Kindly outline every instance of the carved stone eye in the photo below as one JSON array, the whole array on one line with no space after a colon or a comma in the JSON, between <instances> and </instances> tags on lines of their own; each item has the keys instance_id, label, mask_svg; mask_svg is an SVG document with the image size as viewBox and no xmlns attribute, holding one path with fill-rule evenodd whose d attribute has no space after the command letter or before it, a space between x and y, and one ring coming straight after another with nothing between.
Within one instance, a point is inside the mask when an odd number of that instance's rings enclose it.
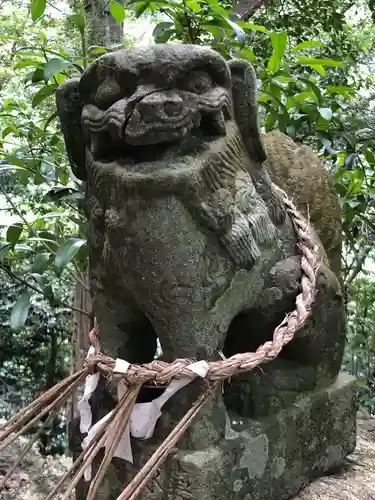
<instances>
[{"instance_id":1,"label":"carved stone eye","mask_svg":"<svg viewBox=\"0 0 375 500\"><path fill-rule=\"evenodd\" d=\"M212 79L206 72L202 71L193 71L183 80L181 80L180 88L197 94L201 94L205 92L210 89L213 85Z\"/></svg>"}]
</instances>

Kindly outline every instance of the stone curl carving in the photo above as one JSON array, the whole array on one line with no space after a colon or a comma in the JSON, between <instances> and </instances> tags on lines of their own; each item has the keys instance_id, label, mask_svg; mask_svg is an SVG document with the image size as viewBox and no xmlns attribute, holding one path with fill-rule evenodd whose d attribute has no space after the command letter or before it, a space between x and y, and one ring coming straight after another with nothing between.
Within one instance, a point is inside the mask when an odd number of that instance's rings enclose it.
<instances>
[{"instance_id":1,"label":"stone curl carving","mask_svg":"<svg viewBox=\"0 0 375 500\"><path fill-rule=\"evenodd\" d=\"M153 360L159 338L165 361L182 357L212 360L239 352L252 351L272 337L273 330L294 306L301 275L295 235L291 222L265 168L272 156L268 138L259 133L253 67L245 61L226 62L220 55L205 47L173 44L123 50L102 56L85 71L81 78L64 83L57 92L57 105L69 158L76 175L86 182L86 209L88 220L91 284L103 349L114 358L119 357L135 363L144 363ZM223 492L235 490L238 498L245 498L249 491L271 474L270 463L275 458L289 468L300 444L275 445L265 429L262 441L268 443L262 455L262 472L251 472L245 457L252 453L250 443L242 455L240 442L256 442L250 435L240 440L229 438L228 415L261 420L281 412L308 391L326 390L336 379L340 368L344 344L344 321L342 299L337 279L331 269L322 244L317 238L322 262L317 279L319 291L312 317L277 359L259 371L237 377L205 409L201 417L189 430L179 448L193 455L180 455L170 476L162 472L145 498L191 498L179 492L182 484L196 497L195 479L204 493L203 498L223 498ZM200 382L196 381L175 396L157 424L154 438L138 444L138 466L187 409L200 391ZM115 498L131 472L120 464L113 464L117 481L101 498ZM110 408L104 382L92 398L94 420ZM328 461L307 473L302 462L296 473L312 477L316 470L325 471ZM139 400L146 401L159 394L155 389L143 389ZM273 160L288 167L290 155L273 155ZM207 462L202 468L197 453L207 452ZM337 455L343 456L353 444L347 444ZM255 498L269 498L267 488ZM296 195L283 184L283 188L292 198ZM312 449L320 446L311 442Z\"/></svg>"}]
</instances>

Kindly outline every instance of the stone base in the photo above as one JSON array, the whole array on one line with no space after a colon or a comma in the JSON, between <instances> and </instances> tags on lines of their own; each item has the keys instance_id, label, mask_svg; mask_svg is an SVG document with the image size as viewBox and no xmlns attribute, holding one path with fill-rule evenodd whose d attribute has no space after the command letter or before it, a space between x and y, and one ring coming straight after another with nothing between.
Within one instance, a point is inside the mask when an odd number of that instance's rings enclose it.
<instances>
[{"instance_id":1,"label":"stone base","mask_svg":"<svg viewBox=\"0 0 375 500\"><path fill-rule=\"evenodd\" d=\"M226 500L232 499L257 500L276 500L289 499L314 479L325 474L342 463L345 457L354 450L356 442L356 382L354 378L345 374L340 374L335 384L328 388L302 398L292 406L274 416L259 420L232 419L231 425L227 426L226 438L217 446L208 450L190 453L181 452L172 460L173 466L169 480L169 494L163 498L173 499Z\"/></svg>"},{"instance_id":2,"label":"stone base","mask_svg":"<svg viewBox=\"0 0 375 500\"><path fill-rule=\"evenodd\" d=\"M191 452L181 450L162 467L150 485L145 488L138 498L144 500L279 500L290 498L316 478L341 465L345 457L354 450L356 443L356 382L354 378L345 374L340 374L336 382L329 388L301 396L294 404L273 416L258 420L246 419L231 415L227 422L225 437L214 446L201 451ZM136 467L124 461L115 459L97 498L109 500L115 500L126 485L124 478L134 475ZM77 493L78 500L85 500L87 484L82 491Z\"/></svg>"},{"instance_id":3,"label":"stone base","mask_svg":"<svg viewBox=\"0 0 375 500\"><path fill-rule=\"evenodd\" d=\"M289 499L316 478L341 465L345 457L354 450L356 443L356 382L354 378L345 374L340 374L337 380L331 387L300 398L295 404L274 416L259 420L255 420L232 417L228 424L225 438L216 446L206 450L197 452L179 452L158 475L153 484L140 498L144 499L193 500L276 500Z\"/></svg>"}]
</instances>

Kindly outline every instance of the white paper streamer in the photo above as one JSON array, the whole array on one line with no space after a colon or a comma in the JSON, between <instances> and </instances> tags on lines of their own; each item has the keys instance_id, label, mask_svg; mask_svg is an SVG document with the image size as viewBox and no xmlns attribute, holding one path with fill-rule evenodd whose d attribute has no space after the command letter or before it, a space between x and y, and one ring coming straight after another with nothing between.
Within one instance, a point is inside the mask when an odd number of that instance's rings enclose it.
<instances>
[{"instance_id":1,"label":"white paper streamer","mask_svg":"<svg viewBox=\"0 0 375 500\"><path fill-rule=\"evenodd\" d=\"M196 376L205 377L209 368L208 364L204 361L198 361L187 368L192 371L192 377L183 377L179 379L173 379L162 394L151 402L135 404L130 417L130 425L128 424L120 441L116 449L114 456L133 463L133 456L131 447L130 436L141 439L148 439L152 437L157 421L162 414L161 410L164 404L179 390L191 382ZM87 436L82 443L82 448L85 450L103 427L106 423L112 414L112 410L91 428ZM117 359L116 364L117 372L121 373L125 373L130 365L126 361ZM119 401L123 397L127 390L125 383L119 383L118 388L118 397ZM86 468L84 475L86 482L91 479L92 470L91 465ZM106 450L111 442L111 436L109 436L105 444Z\"/></svg>"},{"instance_id":2,"label":"white paper streamer","mask_svg":"<svg viewBox=\"0 0 375 500\"><path fill-rule=\"evenodd\" d=\"M183 377L179 379L173 379L162 394L157 398L150 402L144 403L139 403L135 404L131 415L130 424L130 432L133 437L144 439L148 439L152 437L157 421L162 414L161 410L165 403L179 390L191 382L195 377ZM189 369L196 375L203 377L207 374L209 367L205 361L199 361L189 366Z\"/></svg>"},{"instance_id":3,"label":"white paper streamer","mask_svg":"<svg viewBox=\"0 0 375 500\"><path fill-rule=\"evenodd\" d=\"M89 403L89 399L95 390L99 382L100 374L98 373L87 375L85 380L85 384L84 393L77 405L80 415L80 433L87 433L92 423L92 416L91 407ZM94 354L95 350L93 346L90 346L87 357Z\"/></svg>"},{"instance_id":4,"label":"white paper streamer","mask_svg":"<svg viewBox=\"0 0 375 500\"><path fill-rule=\"evenodd\" d=\"M127 371L130 365L128 362L119 358L117 358L115 364L115 366L113 372L116 373L121 373L125 374Z\"/></svg>"},{"instance_id":5,"label":"white paper streamer","mask_svg":"<svg viewBox=\"0 0 375 500\"><path fill-rule=\"evenodd\" d=\"M112 410L100 420L89 430L88 435L84 439L81 444L82 449L85 450L88 448L93 439L95 439L97 435L105 426L107 422L110 418L113 412ZM90 481L92 473L92 467L90 463L86 468L84 472L84 477L85 481Z\"/></svg>"}]
</instances>

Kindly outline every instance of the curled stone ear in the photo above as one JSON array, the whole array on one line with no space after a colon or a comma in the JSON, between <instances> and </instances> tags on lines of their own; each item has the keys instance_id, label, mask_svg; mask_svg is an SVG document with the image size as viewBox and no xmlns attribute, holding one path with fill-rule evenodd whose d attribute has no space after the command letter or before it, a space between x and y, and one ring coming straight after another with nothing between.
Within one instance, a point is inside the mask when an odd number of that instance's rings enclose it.
<instances>
[{"instance_id":1,"label":"curled stone ear","mask_svg":"<svg viewBox=\"0 0 375 500\"><path fill-rule=\"evenodd\" d=\"M70 79L63 83L56 91L56 100L57 112L61 123L61 127L70 164L74 174L79 180L86 181L87 176L86 173L85 159L86 155L85 146L81 121L81 116L83 108L83 103L79 91L79 79Z\"/></svg>"},{"instance_id":2,"label":"curled stone ear","mask_svg":"<svg viewBox=\"0 0 375 500\"><path fill-rule=\"evenodd\" d=\"M260 131L258 120L258 109L256 99L256 76L254 68L249 62L242 60L232 60L227 63L231 73L234 116L240 130L243 140L248 152L249 156L256 161L263 163L266 159L266 154L261 140Z\"/></svg>"}]
</instances>

